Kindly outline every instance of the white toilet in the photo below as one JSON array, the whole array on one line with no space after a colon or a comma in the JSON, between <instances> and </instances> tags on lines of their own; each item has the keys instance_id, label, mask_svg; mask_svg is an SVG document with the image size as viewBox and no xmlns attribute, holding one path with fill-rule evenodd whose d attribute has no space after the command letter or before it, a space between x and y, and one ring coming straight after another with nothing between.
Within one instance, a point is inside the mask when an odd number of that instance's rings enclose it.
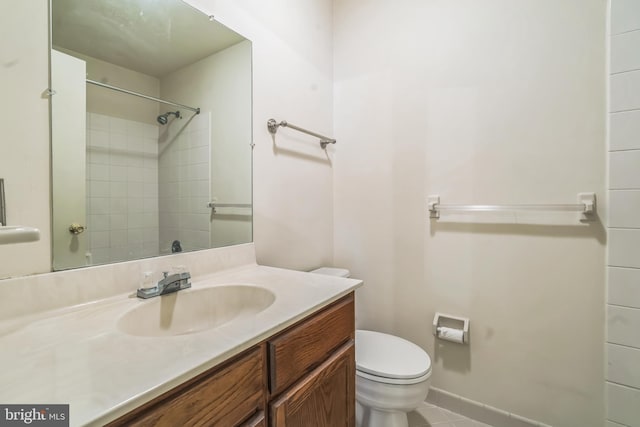
<instances>
[{"instance_id":1,"label":"white toilet","mask_svg":"<svg viewBox=\"0 0 640 427\"><path fill-rule=\"evenodd\" d=\"M429 390L431 371L431 360L427 353L418 346L397 336L366 330L356 330L356 423L358 427L408 427L407 413L417 408L426 398ZM349 277L349 270L324 267L311 272L313 273Z\"/></svg>"}]
</instances>

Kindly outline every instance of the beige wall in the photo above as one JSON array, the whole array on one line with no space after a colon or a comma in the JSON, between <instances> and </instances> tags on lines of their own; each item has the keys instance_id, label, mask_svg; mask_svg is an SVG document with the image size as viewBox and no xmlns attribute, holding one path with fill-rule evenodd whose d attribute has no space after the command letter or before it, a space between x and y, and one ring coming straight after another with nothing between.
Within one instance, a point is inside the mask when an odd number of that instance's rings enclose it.
<instances>
[{"instance_id":1,"label":"beige wall","mask_svg":"<svg viewBox=\"0 0 640 427\"><path fill-rule=\"evenodd\" d=\"M497 408L558 427L601 427L604 422L603 385L603 314L605 233L599 221L590 226L485 224L428 220L426 196L437 193L445 204L575 203L577 192L594 191L604 202L605 0L536 1L405 1L401 2L336 0L334 4L334 91L335 136L343 143L336 147L335 180L335 264L347 267L367 285L358 291L357 326L396 333L421 345L433 358L432 386ZM435 310L471 318L471 345L434 342L431 323Z\"/></svg>"},{"instance_id":2,"label":"beige wall","mask_svg":"<svg viewBox=\"0 0 640 427\"><path fill-rule=\"evenodd\" d=\"M49 100L45 93L48 86L48 30L46 24L48 17L47 0L36 0L27 2L0 1L0 26L4 35L0 38L0 91L3 101L0 105L0 114L2 126L2 140L0 144L0 178L4 178L7 207L7 220L10 225L20 224L40 228L41 237L39 242L0 246L0 278L50 271L51 260L49 181Z\"/></svg>"}]
</instances>

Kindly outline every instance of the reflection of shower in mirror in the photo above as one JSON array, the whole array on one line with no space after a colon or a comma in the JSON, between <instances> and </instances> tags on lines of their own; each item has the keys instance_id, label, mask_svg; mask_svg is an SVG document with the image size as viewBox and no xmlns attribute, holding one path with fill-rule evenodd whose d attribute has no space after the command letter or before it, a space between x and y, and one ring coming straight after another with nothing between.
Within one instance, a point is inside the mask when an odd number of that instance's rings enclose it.
<instances>
[{"instance_id":1,"label":"reflection of shower in mirror","mask_svg":"<svg viewBox=\"0 0 640 427\"><path fill-rule=\"evenodd\" d=\"M159 115L157 118L157 122L162 125L166 125L168 121L168 117L169 115L173 115L177 118L181 118L182 117L179 110L174 112L168 112L164 114Z\"/></svg>"}]
</instances>

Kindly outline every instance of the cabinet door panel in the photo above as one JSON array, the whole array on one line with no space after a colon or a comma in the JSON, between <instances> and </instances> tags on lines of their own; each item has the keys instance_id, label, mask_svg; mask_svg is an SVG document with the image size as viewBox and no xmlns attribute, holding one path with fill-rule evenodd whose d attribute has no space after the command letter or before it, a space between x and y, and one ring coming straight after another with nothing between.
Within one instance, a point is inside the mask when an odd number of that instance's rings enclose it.
<instances>
[{"instance_id":1,"label":"cabinet door panel","mask_svg":"<svg viewBox=\"0 0 640 427\"><path fill-rule=\"evenodd\" d=\"M354 338L355 331L354 308L354 299L352 293L309 319L305 320L289 329L268 342L270 370L270 375L269 379L271 395L276 396L282 392L318 365L343 344Z\"/></svg>"},{"instance_id":2,"label":"cabinet door panel","mask_svg":"<svg viewBox=\"0 0 640 427\"><path fill-rule=\"evenodd\" d=\"M355 427L355 348L352 340L337 351L329 358L270 405L272 427Z\"/></svg>"}]
</instances>

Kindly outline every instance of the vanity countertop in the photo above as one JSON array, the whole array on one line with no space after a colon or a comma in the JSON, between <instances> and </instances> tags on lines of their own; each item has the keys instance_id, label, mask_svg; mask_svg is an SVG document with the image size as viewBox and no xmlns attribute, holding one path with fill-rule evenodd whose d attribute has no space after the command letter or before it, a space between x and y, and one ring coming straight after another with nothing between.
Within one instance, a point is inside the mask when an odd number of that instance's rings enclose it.
<instances>
[{"instance_id":1,"label":"vanity countertop","mask_svg":"<svg viewBox=\"0 0 640 427\"><path fill-rule=\"evenodd\" d=\"M275 294L275 302L263 311L249 317L235 320L212 329L196 333L166 337L143 337L128 335L117 329L117 321L125 313L152 300L141 300L129 293L66 308L0 321L0 363L3 368L0 374L0 404L70 404L70 425L102 425L111 421L278 332L322 307L351 292L362 284L360 280L340 278L250 264L191 279L193 288L176 293L192 292L202 288L232 284L250 284L268 289Z\"/></svg>"}]
</instances>

